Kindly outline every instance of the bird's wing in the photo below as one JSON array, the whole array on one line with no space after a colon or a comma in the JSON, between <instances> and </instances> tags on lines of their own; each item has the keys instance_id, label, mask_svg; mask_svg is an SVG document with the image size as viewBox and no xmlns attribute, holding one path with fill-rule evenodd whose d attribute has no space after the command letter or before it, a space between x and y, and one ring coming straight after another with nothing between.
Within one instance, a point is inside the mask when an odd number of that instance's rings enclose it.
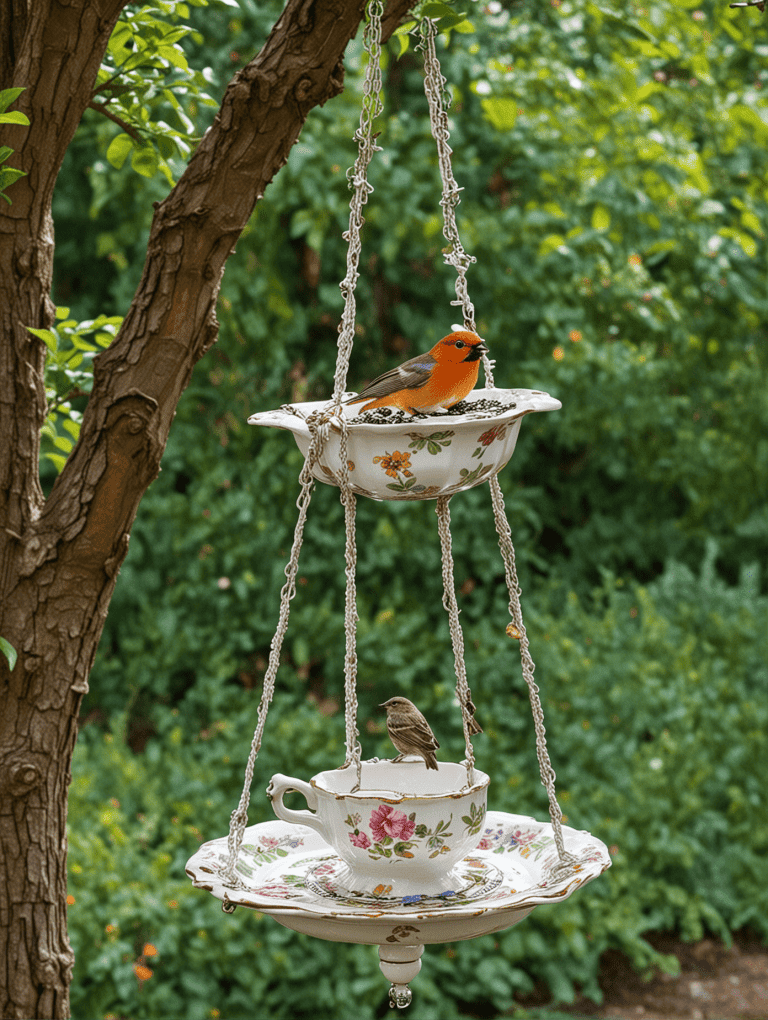
<instances>
[{"instance_id":1,"label":"bird's wing","mask_svg":"<svg viewBox=\"0 0 768 1020\"><path fill-rule=\"evenodd\" d=\"M390 736L394 741L399 737L411 744L415 739L419 744L436 749L440 747L429 725L423 715L416 716L411 713L398 713L390 716L387 723Z\"/></svg>"},{"instance_id":2,"label":"bird's wing","mask_svg":"<svg viewBox=\"0 0 768 1020\"><path fill-rule=\"evenodd\" d=\"M383 397L404 389L417 389L423 387L428 381L436 362L435 358L428 353L416 357L385 373L375 379L362 391L347 403L352 403L368 399Z\"/></svg>"}]
</instances>

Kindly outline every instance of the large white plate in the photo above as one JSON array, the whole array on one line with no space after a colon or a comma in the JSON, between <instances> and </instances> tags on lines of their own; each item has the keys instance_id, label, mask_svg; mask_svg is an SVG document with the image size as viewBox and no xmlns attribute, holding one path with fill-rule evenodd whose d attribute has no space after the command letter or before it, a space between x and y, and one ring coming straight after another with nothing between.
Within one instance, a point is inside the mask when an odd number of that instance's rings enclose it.
<instances>
[{"instance_id":1,"label":"large white plate","mask_svg":"<svg viewBox=\"0 0 768 1020\"><path fill-rule=\"evenodd\" d=\"M525 816L489 810L479 847L460 864L461 888L430 896L393 897L385 883L366 896L351 892L335 881L342 862L315 830L275 819L246 828L236 870L242 886L229 889L219 877L227 861L227 836L203 844L187 864L187 873L197 887L205 889L221 900L269 914L286 927L328 940L382 945L396 943L414 945L461 940L512 927L538 904L560 902L611 866L607 846L587 832L563 826L565 849L577 859L575 864L561 868L550 825Z\"/></svg>"}]
</instances>

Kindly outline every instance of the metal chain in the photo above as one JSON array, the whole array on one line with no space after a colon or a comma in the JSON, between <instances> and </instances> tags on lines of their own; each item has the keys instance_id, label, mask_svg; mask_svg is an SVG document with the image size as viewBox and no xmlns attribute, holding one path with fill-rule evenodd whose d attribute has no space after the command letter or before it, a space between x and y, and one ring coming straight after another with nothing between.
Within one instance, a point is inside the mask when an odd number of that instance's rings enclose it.
<instances>
[{"instance_id":1,"label":"metal chain","mask_svg":"<svg viewBox=\"0 0 768 1020\"><path fill-rule=\"evenodd\" d=\"M296 504L299 510L290 557L284 571L286 580L281 591L279 620L270 648L270 653L258 711L258 721L253 737L245 772L243 788L237 809L232 812L228 837L228 857L221 874L223 881L232 888L242 884L234 872L246 824L255 762L261 746L268 711L274 692L281 651L290 613L290 604L296 593L296 580L299 558L308 509L315 483L311 470L320 457L330 428L328 421L321 421L311 416L307 420L312 431L310 446L300 475L301 491Z\"/></svg>"},{"instance_id":2,"label":"metal chain","mask_svg":"<svg viewBox=\"0 0 768 1020\"><path fill-rule=\"evenodd\" d=\"M339 286L344 300L344 308L339 326L338 350L334 382L333 407L338 411L337 422L341 431L340 444L341 474L340 479L340 497L345 511L345 546L346 576L345 617L346 650L345 655L345 691L346 765L354 764L356 770L356 790L361 784L361 749L357 724L357 671L356 630L358 618L356 606L356 534L355 525L356 499L349 482L348 425L341 412L341 399L346 387L346 381L355 332L356 307L355 292L361 248L360 232L364 221L362 210L374 188L367 180L367 171L374 153L382 148L375 144L373 129L375 119L382 112L381 89L381 21L384 9L384 0L369 0L366 11L367 19L363 34L363 49L368 56L359 126L353 138L358 142L358 157L346 175L353 193L350 203L349 228L343 235L348 244L346 274Z\"/></svg>"},{"instance_id":3,"label":"metal chain","mask_svg":"<svg viewBox=\"0 0 768 1020\"><path fill-rule=\"evenodd\" d=\"M475 761L470 732L470 722L473 712L471 694L466 675L463 635L459 619L459 611L455 593L455 587L450 526L449 496L439 496L436 502L436 513L438 517L438 529L441 545L443 589L443 604L448 614L455 663L456 683L456 694L462 713L465 741L467 777L467 785L471 786L474 781L474 767Z\"/></svg>"},{"instance_id":4,"label":"metal chain","mask_svg":"<svg viewBox=\"0 0 768 1020\"><path fill-rule=\"evenodd\" d=\"M425 91L429 107L432 134L436 142L442 186L441 206L443 210L444 224L443 233L449 245L443 252L445 262L455 268L457 275L455 286L456 298L451 304L462 308L465 329L477 333L474 306L469 297L466 276L467 270L477 260L464 250L457 227L455 210L460 202L460 193L463 189L458 186L453 174L451 161L452 150L449 144L450 133L447 110L450 106L450 96L445 78L442 74L435 47L436 25L430 18L422 18L419 24L421 41L418 47L424 51ZM482 358L487 388L494 388L491 360L484 353Z\"/></svg>"},{"instance_id":5,"label":"metal chain","mask_svg":"<svg viewBox=\"0 0 768 1020\"><path fill-rule=\"evenodd\" d=\"M505 566L506 582L510 597L509 609L515 631L514 636L519 639L522 671L528 689L535 729L537 753L542 783L548 792L549 812L555 841L561 865L571 866L577 859L565 850L562 832L562 812L556 797L555 784L556 776L547 751L543 713L538 687L534 680L535 666L529 650L529 644L523 621L520 600L521 589L518 580L511 531L506 515L503 495L497 475L490 480L491 496L500 549Z\"/></svg>"},{"instance_id":6,"label":"metal chain","mask_svg":"<svg viewBox=\"0 0 768 1020\"><path fill-rule=\"evenodd\" d=\"M345 691L346 765L354 765L356 772L356 784L352 791L359 789L361 782L361 748L357 723L358 704L357 699L357 670L356 633L358 618L356 600L356 566L357 562L355 517L356 511L356 497L351 488L349 477L350 465L348 453L348 423L340 416L339 423L341 429L340 446L341 471L340 478L340 496L345 515L345 552L346 572L345 621L346 649L345 654Z\"/></svg>"},{"instance_id":7,"label":"metal chain","mask_svg":"<svg viewBox=\"0 0 768 1020\"><path fill-rule=\"evenodd\" d=\"M319 461L327 439L332 415L341 430L341 499L345 512L347 586L345 612L346 651L345 660L345 705L347 762L356 765L358 786L361 774L361 751L357 726L356 588L355 497L350 486L347 448L348 427L340 411L354 336L356 305L354 296L361 248L360 231L363 222L362 209L373 189L367 180L367 169L374 152L381 149L374 144L373 121L381 112L381 20L384 8L383 0L369 0L363 38L364 49L369 56L359 128L353 137L358 143L358 158L346 176L354 193L351 199L349 229L343 236L348 243L347 273L340 285L345 304L340 324L332 409L306 418L312 435L305 463L299 478L302 487L297 503L299 511L290 558L285 570L287 580L282 589L279 621L273 638L258 711L258 722L253 737L238 808L231 814L227 860L221 874L225 884L231 887L243 886L235 869L246 825L255 762L261 746L269 706L273 697L281 649L287 628L291 601L295 595L298 564L308 508L315 482L311 469Z\"/></svg>"},{"instance_id":8,"label":"metal chain","mask_svg":"<svg viewBox=\"0 0 768 1020\"><path fill-rule=\"evenodd\" d=\"M354 337L356 312L355 289L359 275L358 268L361 250L360 231L364 221L362 210L373 188L367 180L367 171L374 152L382 150L374 143L373 126L375 118L382 112L381 89L381 20L384 8L383 0L368 0L367 19L363 35L363 48L369 55L364 84L364 93L359 126L353 138L358 142L358 156L353 166L347 173L348 183L354 193L350 202L349 228L342 236L348 243L346 275L339 285L345 304L339 327L338 349L333 398L334 407L340 406L342 395L345 391L347 375Z\"/></svg>"}]
</instances>

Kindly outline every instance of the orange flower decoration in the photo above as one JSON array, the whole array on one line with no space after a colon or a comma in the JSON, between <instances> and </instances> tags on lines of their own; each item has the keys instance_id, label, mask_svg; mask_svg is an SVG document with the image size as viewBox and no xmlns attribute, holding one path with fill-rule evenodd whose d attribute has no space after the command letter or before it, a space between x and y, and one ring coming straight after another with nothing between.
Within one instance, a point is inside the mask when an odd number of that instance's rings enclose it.
<instances>
[{"instance_id":1,"label":"orange flower decoration","mask_svg":"<svg viewBox=\"0 0 768 1020\"><path fill-rule=\"evenodd\" d=\"M373 464L380 463L387 475L397 479L399 472L406 477L412 477L410 458L411 454L407 452L402 453L395 450L392 454L387 453L383 456L378 456L373 458Z\"/></svg>"},{"instance_id":2,"label":"orange flower decoration","mask_svg":"<svg viewBox=\"0 0 768 1020\"><path fill-rule=\"evenodd\" d=\"M158 951L155 946L147 942L144 946L142 956L149 957L158 955Z\"/></svg>"},{"instance_id":3,"label":"orange flower decoration","mask_svg":"<svg viewBox=\"0 0 768 1020\"><path fill-rule=\"evenodd\" d=\"M153 971L144 965L138 963L133 965L134 972L139 981L145 981L150 979L153 975Z\"/></svg>"}]
</instances>

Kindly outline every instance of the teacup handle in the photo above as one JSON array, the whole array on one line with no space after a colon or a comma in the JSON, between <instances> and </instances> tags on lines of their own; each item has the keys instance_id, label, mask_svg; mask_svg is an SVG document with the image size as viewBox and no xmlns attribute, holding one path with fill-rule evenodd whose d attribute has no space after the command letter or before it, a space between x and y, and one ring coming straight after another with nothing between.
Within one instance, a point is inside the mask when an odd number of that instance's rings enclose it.
<instances>
[{"instance_id":1,"label":"teacup handle","mask_svg":"<svg viewBox=\"0 0 768 1020\"><path fill-rule=\"evenodd\" d=\"M318 831L328 843L328 837L322 821L315 812L317 808L317 793L311 785L299 779L278 773L273 776L267 788L267 795L271 800L273 812L279 819L308 826ZM305 797L310 810L295 810L287 808L283 802L283 794L290 791L296 791Z\"/></svg>"}]
</instances>

